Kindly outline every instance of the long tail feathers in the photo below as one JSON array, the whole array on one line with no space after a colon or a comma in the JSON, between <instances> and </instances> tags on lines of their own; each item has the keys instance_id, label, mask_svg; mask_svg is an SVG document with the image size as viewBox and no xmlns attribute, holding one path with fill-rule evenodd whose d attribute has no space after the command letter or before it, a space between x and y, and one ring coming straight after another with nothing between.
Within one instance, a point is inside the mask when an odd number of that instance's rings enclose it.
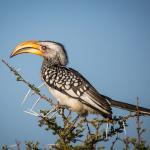
<instances>
[{"instance_id":1,"label":"long tail feathers","mask_svg":"<svg viewBox=\"0 0 150 150\"><path fill-rule=\"evenodd\" d=\"M127 110L131 112L137 112L138 109L139 111L139 113L145 115L150 115L150 109L148 108L146 108L135 105L124 102L119 101L111 99L111 98L104 95L100 95L102 96L109 102L112 107L114 107L122 109Z\"/></svg>"},{"instance_id":2,"label":"long tail feathers","mask_svg":"<svg viewBox=\"0 0 150 150\"><path fill-rule=\"evenodd\" d=\"M114 100L110 99L109 98L109 102L110 102L112 107L116 107L119 108L133 112L136 112L137 110L138 109L141 114L148 115L150 115L150 109L142 107L139 107L139 105L137 109L137 106L135 105L127 103Z\"/></svg>"}]
</instances>

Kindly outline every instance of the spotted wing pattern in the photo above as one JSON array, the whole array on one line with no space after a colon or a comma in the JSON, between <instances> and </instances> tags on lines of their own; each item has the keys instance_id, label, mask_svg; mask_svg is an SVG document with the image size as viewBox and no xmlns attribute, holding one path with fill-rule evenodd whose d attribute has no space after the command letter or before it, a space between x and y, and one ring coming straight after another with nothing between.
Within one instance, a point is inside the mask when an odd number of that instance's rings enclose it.
<instances>
[{"instance_id":1,"label":"spotted wing pattern","mask_svg":"<svg viewBox=\"0 0 150 150\"><path fill-rule=\"evenodd\" d=\"M42 70L42 74L43 78L47 84L48 85L52 88L53 88L73 98L75 98L79 100L81 102L94 110L101 113L104 116L109 116L110 118L112 111L111 113L111 108L108 100L106 99L96 91L96 90L80 73L70 68L68 68L61 66L52 66L50 67L44 67Z\"/></svg>"}]
</instances>

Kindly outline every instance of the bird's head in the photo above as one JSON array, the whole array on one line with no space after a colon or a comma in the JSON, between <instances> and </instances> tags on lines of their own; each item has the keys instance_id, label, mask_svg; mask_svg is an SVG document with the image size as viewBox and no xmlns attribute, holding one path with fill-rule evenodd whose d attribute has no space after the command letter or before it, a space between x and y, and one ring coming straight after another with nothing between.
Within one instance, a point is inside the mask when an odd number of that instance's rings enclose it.
<instances>
[{"instance_id":1,"label":"bird's head","mask_svg":"<svg viewBox=\"0 0 150 150\"><path fill-rule=\"evenodd\" d=\"M24 42L16 46L16 47L11 54L10 57L16 56L16 55L24 53L28 53L35 54L41 56L45 59L51 63L60 65L64 66L67 65L68 61L68 59L67 54L63 45L59 43L51 41L27 41L25 42Z\"/></svg>"}]
</instances>

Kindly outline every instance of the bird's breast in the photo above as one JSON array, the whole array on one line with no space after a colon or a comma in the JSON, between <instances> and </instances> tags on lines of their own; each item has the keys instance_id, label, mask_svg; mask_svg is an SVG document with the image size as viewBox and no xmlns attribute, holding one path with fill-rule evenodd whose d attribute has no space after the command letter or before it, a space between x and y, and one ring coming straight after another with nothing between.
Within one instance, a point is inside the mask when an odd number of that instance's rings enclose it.
<instances>
[{"instance_id":1,"label":"bird's breast","mask_svg":"<svg viewBox=\"0 0 150 150\"><path fill-rule=\"evenodd\" d=\"M72 111L79 112L83 111L83 105L78 99L70 97L69 96L62 93L57 90L50 87L48 87L49 91L53 96L53 97L57 99L61 105L64 105L70 108Z\"/></svg>"}]
</instances>

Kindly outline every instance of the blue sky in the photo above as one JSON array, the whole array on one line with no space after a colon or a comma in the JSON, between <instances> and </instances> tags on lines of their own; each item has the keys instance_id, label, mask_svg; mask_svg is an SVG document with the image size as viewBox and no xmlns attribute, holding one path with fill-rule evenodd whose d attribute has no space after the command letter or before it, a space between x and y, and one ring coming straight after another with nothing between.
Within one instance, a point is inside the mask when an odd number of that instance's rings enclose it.
<instances>
[{"instance_id":1,"label":"blue sky","mask_svg":"<svg viewBox=\"0 0 150 150\"><path fill-rule=\"evenodd\" d=\"M0 10L0 49L0 57L8 61L13 65L21 69L20 73L29 81L37 85L40 84L40 67L42 59L33 55L21 55L13 59L9 59L9 55L14 47L21 42L28 40L51 40L59 42L65 45L69 56L69 66L81 72L95 87L98 91L115 99L132 103L136 103L136 97L139 96L141 105L150 108L150 55L150 1L146 0L142 1L138 0L116 0L112 1L102 0L84 0L80 1L60 0L47 0L43 1L31 0L14 0L12 1L7 0L1 1ZM23 141L28 140L40 140L42 144L53 143L54 140L49 133L38 127L36 118L28 115L23 112L27 107L20 105L23 98L28 89L22 84L16 82L14 77L2 63L0 63L0 84L1 82L0 91L0 145L5 144L12 145L16 139ZM143 118L144 123L144 127L148 130L144 137L150 143L150 136L148 133L150 129L149 125L150 121L149 117ZM129 135L135 134L134 130L133 122L129 120L129 125L132 125L126 130ZM123 112L120 110L115 110L114 113L119 114Z\"/></svg>"}]
</instances>

